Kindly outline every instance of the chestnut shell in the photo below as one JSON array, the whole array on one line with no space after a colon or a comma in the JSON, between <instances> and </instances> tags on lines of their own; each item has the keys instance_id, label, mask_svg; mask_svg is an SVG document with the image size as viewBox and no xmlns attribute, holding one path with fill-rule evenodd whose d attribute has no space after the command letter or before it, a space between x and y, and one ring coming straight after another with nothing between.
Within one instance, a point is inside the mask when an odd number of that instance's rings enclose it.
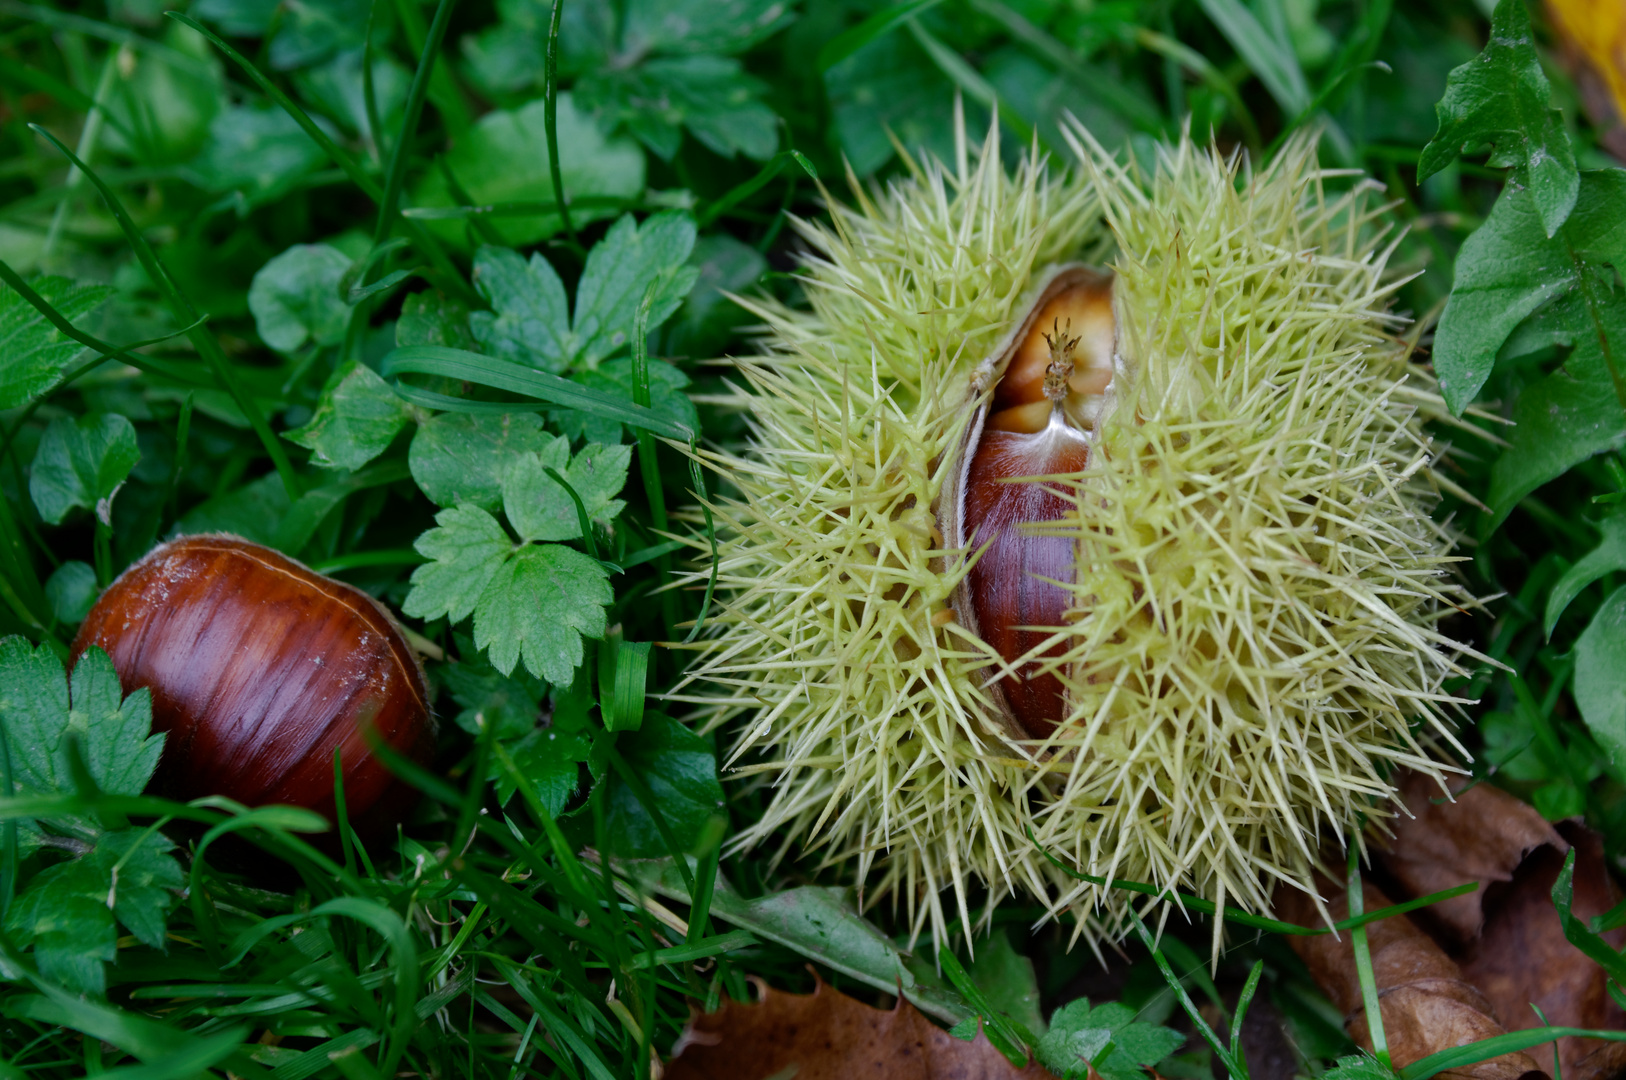
<instances>
[{"instance_id":1,"label":"chestnut shell","mask_svg":"<svg viewBox=\"0 0 1626 1080\"><path fill-rule=\"evenodd\" d=\"M435 733L424 673L391 614L364 591L321 575L275 551L230 534L186 536L157 547L113 582L92 609L71 646L71 663L92 644L108 652L126 695L143 686L152 692L153 729L167 734L155 787L180 800L219 794L251 806L279 803L306 807L335 819L333 751L341 749L347 814L360 828L379 827L404 810L412 795L371 752L363 731L368 725L401 754L424 763L433 753Z\"/></svg>"}]
</instances>

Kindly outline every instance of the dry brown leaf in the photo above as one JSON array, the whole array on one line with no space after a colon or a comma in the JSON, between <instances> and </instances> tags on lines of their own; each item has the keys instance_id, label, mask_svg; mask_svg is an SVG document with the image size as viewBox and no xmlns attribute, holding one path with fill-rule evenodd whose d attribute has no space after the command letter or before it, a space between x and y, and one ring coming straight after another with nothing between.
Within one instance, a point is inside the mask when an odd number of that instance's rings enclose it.
<instances>
[{"instance_id":1,"label":"dry brown leaf","mask_svg":"<svg viewBox=\"0 0 1626 1080\"><path fill-rule=\"evenodd\" d=\"M821 983L810 996L779 992L754 979L763 1000L754 1005L727 1001L716 1012L695 1016L679 1041L663 1080L765 1080L787 1074L794 1067L794 1080L1055 1080L1054 1076L1035 1062L1018 1069L980 1034L973 1043L948 1035L901 997L891 1011L872 1008Z\"/></svg>"},{"instance_id":2,"label":"dry brown leaf","mask_svg":"<svg viewBox=\"0 0 1626 1080\"><path fill-rule=\"evenodd\" d=\"M1547 0L1549 21L1558 34L1560 61L1577 86L1584 107L1598 129L1602 143L1616 157L1626 160L1626 72L1626 5L1619 0Z\"/></svg>"},{"instance_id":3,"label":"dry brown leaf","mask_svg":"<svg viewBox=\"0 0 1626 1080\"><path fill-rule=\"evenodd\" d=\"M1504 1033L1484 996L1462 978L1462 972L1441 948L1403 914L1367 925L1368 939L1385 1035L1393 1064L1399 1068L1444 1049ZM1350 933L1289 939L1319 985L1346 1015L1345 1029L1362 1048L1372 1049L1354 957ZM1446 1080L1534 1080L1545 1075L1528 1055L1517 1052L1439 1074ZM1312 899L1300 891L1285 889L1278 893L1277 906L1281 918L1308 926L1322 924ZM1322 881L1334 922L1348 916L1348 898L1345 890ZM1368 882L1362 891L1365 911L1390 906L1391 900Z\"/></svg>"},{"instance_id":4,"label":"dry brown leaf","mask_svg":"<svg viewBox=\"0 0 1626 1080\"><path fill-rule=\"evenodd\" d=\"M1401 779L1401 791L1413 818L1400 817L1392 823L1395 835L1380 861L1407 899L1472 879L1481 883L1478 892L1418 912L1418 923L1431 929L1460 964L1465 979L1485 995L1495 1017L1511 1031L1542 1026L1533 1002L1553 1025L1613 1029L1626 1028L1626 1016L1608 995L1606 973L1566 940L1550 892L1571 845L1577 854L1572 912L1583 921L1610 909L1621 893L1607 872L1601 838L1576 821L1550 826L1533 808L1506 793L1482 783L1458 794L1454 802L1433 802L1440 792L1424 779L1413 775ZM1559 1041L1559 1056L1565 1080L1612 1080L1626 1064L1626 1048L1599 1041L1567 1038ZM1609 935L1618 948L1626 931ZM1546 1059L1550 1049L1535 1051Z\"/></svg>"},{"instance_id":5,"label":"dry brown leaf","mask_svg":"<svg viewBox=\"0 0 1626 1080\"><path fill-rule=\"evenodd\" d=\"M1474 881L1480 884L1476 892L1429 906L1417 920L1452 946L1465 945L1479 935L1484 916L1482 903L1488 886L1512 881L1515 870L1527 854L1546 844L1565 851L1567 846L1550 824L1527 803L1484 783L1454 793L1455 802L1444 801L1440 788L1422 774L1408 772L1398 778L1399 795L1411 817L1402 814L1390 822L1393 833L1381 855L1382 865L1407 899Z\"/></svg>"}]
</instances>

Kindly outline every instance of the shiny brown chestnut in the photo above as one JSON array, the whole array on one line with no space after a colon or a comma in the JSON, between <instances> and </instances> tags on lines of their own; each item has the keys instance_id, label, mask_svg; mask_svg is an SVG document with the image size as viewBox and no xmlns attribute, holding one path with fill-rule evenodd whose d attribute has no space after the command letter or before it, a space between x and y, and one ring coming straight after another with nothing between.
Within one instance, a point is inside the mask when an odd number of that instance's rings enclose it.
<instances>
[{"instance_id":1,"label":"shiny brown chestnut","mask_svg":"<svg viewBox=\"0 0 1626 1080\"><path fill-rule=\"evenodd\" d=\"M948 546L974 553L976 560L951 598L957 620L991 647L1013 669L997 680L992 695L1015 736L1047 738L1066 716L1066 697L1061 679L1043 668L1045 628L1063 625L1075 600L1065 584L1076 579L1076 545L1066 536L1034 530L1031 526L1062 519L1075 510L1074 499L1054 482L1022 478L1055 477L1084 470L1089 462L1091 433L1112 388L1116 336L1109 276L1079 265L1057 267L1039 284L1011 332L973 374L970 392L977 403L939 505L939 525Z\"/></svg>"},{"instance_id":2,"label":"shiny brown chestnut","mask_svg":"<svg viewBox=\"0 0 1626 1080\"><path fill-rule=\"evenodd\" d=\"M423 669L390 612L366 593L320 574L275 551L230 534L186 536L159 546L115 580L94 606L72 644L72 661L93 644L108 652L126 694L143 687L151 690L154 730L167 733L155 787L174 798L222 795L251 806L279 803L307 807L335 820L334 751L340 750L347 815L363 831L385 826L409 804L410 793L370 750L364 729L371 728L399 753L423 763L433 752L435 731Z\"/></svg>"}]
</instances>

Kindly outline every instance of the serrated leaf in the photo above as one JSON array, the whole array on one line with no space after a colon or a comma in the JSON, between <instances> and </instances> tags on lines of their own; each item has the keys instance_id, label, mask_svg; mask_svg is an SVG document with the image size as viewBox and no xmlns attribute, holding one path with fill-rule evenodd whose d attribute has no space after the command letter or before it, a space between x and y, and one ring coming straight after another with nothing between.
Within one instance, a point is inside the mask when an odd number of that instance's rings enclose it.
<instances>
[{"instance_id":1,"label":"serrated leaf","mask_svg":"<svg viewBox=\"0 0 1626 1080\"><path fill-rule=\"evenodd\" d=\"M642 779L680 851L687 852L698 842L711 817L723 812L723 793L718 779L716 757L709 744L682 724L661 712L645 711L642 727L635 734L622 737L617 744L628 768ZM617 776L611 789L607 824L614 837L614 851L618 857L651 858L670 854L656 826L632 790Z\"/></svg>"},{"instance_id":2,"label":"serrated leaf","mask_svg":"<svg viewBox=\"0 0 1626 1080\"><path fill-rule=\"evenodd\" d=\"M137 795L143 791L157 767L165 739L163 734L151 735L151 693L144 687L124 698L118 676L108 655L94 646L81 655L72 672L70 683L70 710L61 733L73 733L79 739L79 748L90 775L101 790L113 794ZM60 790L69 785L66 739L58 739L54 775Z\"/></svg>"},{"instance_id":3,"label":"serrated leaf","mask_svg":"<svg viewBox=\"0 0 1626 1080\"><path fill-rule=\"evenodd\" d=\"M581 531L574 503L563 489L546 474L550 467L562 474L569 463L569 440L560 436L542 450L522 453L514 456L509 463L503 478L503 502L505 515L522 539L554 541L576 539Z\"/></svg>"},{"instance_id":4,"label":"serrated leaf","mask_svg":"<svg viewBox=\"0 0 1626 1080\"><path fill-rule=\"evenodd\" d=\"M515 456L503 480L504 508L510 522L524 539L553 541L577 539L581 532L576 504L568 492L546 473L550 467L564 475L592 521L608 522L618 515L626 503L614 498L625 485L631 458L631 446L589 444L567 461L570 441L562 436L545 451Z\"/></svg>"},{"instance_id":5,"label":"serrated leaf","mask_svg":"<svg viewBox=\"0 0 1626 1080\"><path fill-rule=\"evenodd\" d=\"M358 469L382 453L412 418L412 410L373 369L357 361L350 361L335 371L324 390L311 419L301 427L285 433L286 438L313 451L313 463L326 467L353 470Z\"/></svg>"},{"instance_id":6,"label":"serrated leaf","mask_svg":"<svg viewBox=\"0 0 1626 1080\"><path fill-rule=\"evenodd\" d=\"M411 576L411 589L401 609L412 618L431 619L445 616L455 623L469 616L482 601L482 594L513 551L513 541L490 514L476 506L465 505L442 511L436 516L437 527L426 531L414 542L417 551L432 561L416 568ZM503 672L512 671L512 663Z\"/></svg>"},{"instance_id":7,"label":"serrated leaf","mask_svg":"<svg viewBox=\"0 0 1626 1080\"><path fill-rule=\"evenodd\" d=\"M565 289L557 273L540 253L533 253L528 260L511 249L483 246L476 252L472 281L492 306L492 312L475 312L470 318L471 332L487 354L559 374L567 368L574 352Z\"/></svg>"},{"instance_id":8,"label":"serrated leaf","mask_svg":"<svg viewBox=\"0 0 1626 1080\"><path fill-rule=\"evenodd\" d=\"M1577 642L1575 648L1574 695L1577 706L1591 733L1617 767L1626 765L1626 586L1621 586L1607 598Z\"/></svg>"},{"instance_id":9,"label":"serrated leaf","mask_svg":"<svg viewBox=\"0 0 1626 1080\"><path fill-rule=\"evenodd\" d=\"M255 274L247 296L259 334L269 347L286 354L296 351L309 342L322 346L336 345L344 340L351 310L338 290L352 263L348 256L327 244L295 245L270 260Z\"/></svg>"},{"instance_id":10,"label":"serrated leaf","mask_svg":"<svg viewBox=\"0 0 1626 1080\"><path fill-rule=\"evenodd\" d=\"M1493 145L1491 165L1513 167L1519 183L1529 189L1545 236L1554 236L1576 203L1579 182L1573 147L1559 111L1550 106L1550 87L1537 55L1525 0L1500 0L1494 12L1490 39L1480 56L1449 73L1444 96L1436 105L1440 129L1423 150L1417 174L1420 181L1439 171L1460 154L1485 144Z\"/></svg>"},{"instance_id":11,"label":"serrated leaf","mask_svg":"<svg viewBox=\"0 0 1626 1080\"><path fill-rule=\"evenodd\" d=\"M54 388L64 368L84 348L46 322L45 317L8 286L0 285L0 411L15 408ZM64 318L72 323L100 307L115 291L107 286L80 284L64 277L36 277L29 285Z\"/></svg>"},{"instance_id":12,"label":"serrated leaf","mask_svg":"<svg viewBox=\"0 0 1626 1080\"><path fill-rule=\"evenodd\" d=\"M687 128L698 141L724 158L740 154L761 161L770 158L778 147L779 118L761 99L767 85L747 74L738 60L713 54L653 59L632 68L604 68L587 75L575 85L582 107L592 109L610 125L623 126L661 158L671 160L681 145L682 129Z\"/></svg>"},{"instance_id":13,"label":"serrated leaf","mask_svg":"<svg viewBox=\"0 0 1626 1080\"><path fill-rule=\"evenodd\" d=\"M1155 1065L1183 1044L1186 1037L1168 1028L1134 1021L1135 1012L1120 1003L1106 1003L1092 1008L1088 999L1079 999L1060 1008L1051 1016L1050 1029L1039 1041L1035 1054L1046 1067L1061 1077L1084 1077L1091 1064L1105 1080L1145 1080L1145 1066ZM1110 1042L1112 1049L1101 1057Z\"/></svg>"},{"instance_id":14,"label":"serrated leaf","mask_svg":"<svg viewBox=\"0 0 1626 1080\"><path fill-rule=\"evenodd\" d=\"M555 684L568 683L583 657L582 637L601 638L607 629L605 606L614 598L605 569L595 560L561 544L526 546L502 563L486 585L474 610L475 643L487 651L494 668L507 675L522 660L531 674Z\"/></svg>"},{"instance_id":15,"label":"serrated leaf","mask_svg":"<svg viewBox=\"0 0 1626 1080\"><path fill-rule=\"evenodd\" d=\"M43 520L56 525L75 507L94 511L104 523L110 523L112 498L141 457L133 425L122 415L108 413L71 419L64 416L52 421L41 438L30 473L29 492Z\"/></svg>"},{"instance_id":16,"label":"serrated leaf","mask_svg":"<svg viewBox=\"0 0 1626 1080\"><path fill-rule=\"evenodd\" d=\"M429 499L442 507L469 504L491 512L501 508L503 473L513 455L544 449L556 437L544 430L542 421L535 413L519 412L499 415L454 413L439 414L421 425L409 446L408 463L414 480Z\"/></svg>"},{"instance_id":17,"label":"serrated leaf","mask_svg":"<svg viewBox=\"0 0 1626 1080\"><path fill-rule=\"evenodd\" d=\"M396 324L396 342L398 346L433 345L476 351L477 345L469 325L469 309L463 302L434 291L425 291L404 298L400 317Z\"/></svg>"},{"instance_id":18,"label":"serrated leaf","mask_svg":"<svg viewBox=\"0 0 1626 1080\"><path fill-rule=\"evenodd\" d=\"M661 211L638 226L630 215L622 216L589 254L576 296L572 327L575 342L570 365L591 368L629 343L637 310L651 284L657 285L647 324L653 332L677 310L696 280L697 271L686 264L695 244L696 228L692 217L677 211Z\"/></svg>"}]
</instances>

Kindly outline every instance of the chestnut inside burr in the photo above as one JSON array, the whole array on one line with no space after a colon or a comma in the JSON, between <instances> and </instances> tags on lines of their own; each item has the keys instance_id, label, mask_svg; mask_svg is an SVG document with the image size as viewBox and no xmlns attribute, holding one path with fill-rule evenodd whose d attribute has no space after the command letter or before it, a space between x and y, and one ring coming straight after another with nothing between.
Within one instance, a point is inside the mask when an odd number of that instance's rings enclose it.
<instances>
[{"instance_id":1,"label":"chestnut inside burr","mask_svg":"<svg viewBox=\"0 0 1626 1080\"><path fill-rule=\"evenodd\" d=\"M1075 599L1066 585L1075 578L1076 554L1072 539L1035 527L1064 518L1075 509L1075 497L1053 478L1083 470L1089 463L1090 435L1114 375L1115 327L1111 304L1111 279L1078 266L1056 272L1001 353L991 358L992 394L968 433L957 489L949 492L945 535L963 544L976 560L955 595L960 619L1015 670L999 678L993 691L1014 730L1031 738L1047 738L1065 718L1067 705L1062 680L1040 668L1051 652L1034 652L1066 619Z\"/></svg>"}]
</instances>

